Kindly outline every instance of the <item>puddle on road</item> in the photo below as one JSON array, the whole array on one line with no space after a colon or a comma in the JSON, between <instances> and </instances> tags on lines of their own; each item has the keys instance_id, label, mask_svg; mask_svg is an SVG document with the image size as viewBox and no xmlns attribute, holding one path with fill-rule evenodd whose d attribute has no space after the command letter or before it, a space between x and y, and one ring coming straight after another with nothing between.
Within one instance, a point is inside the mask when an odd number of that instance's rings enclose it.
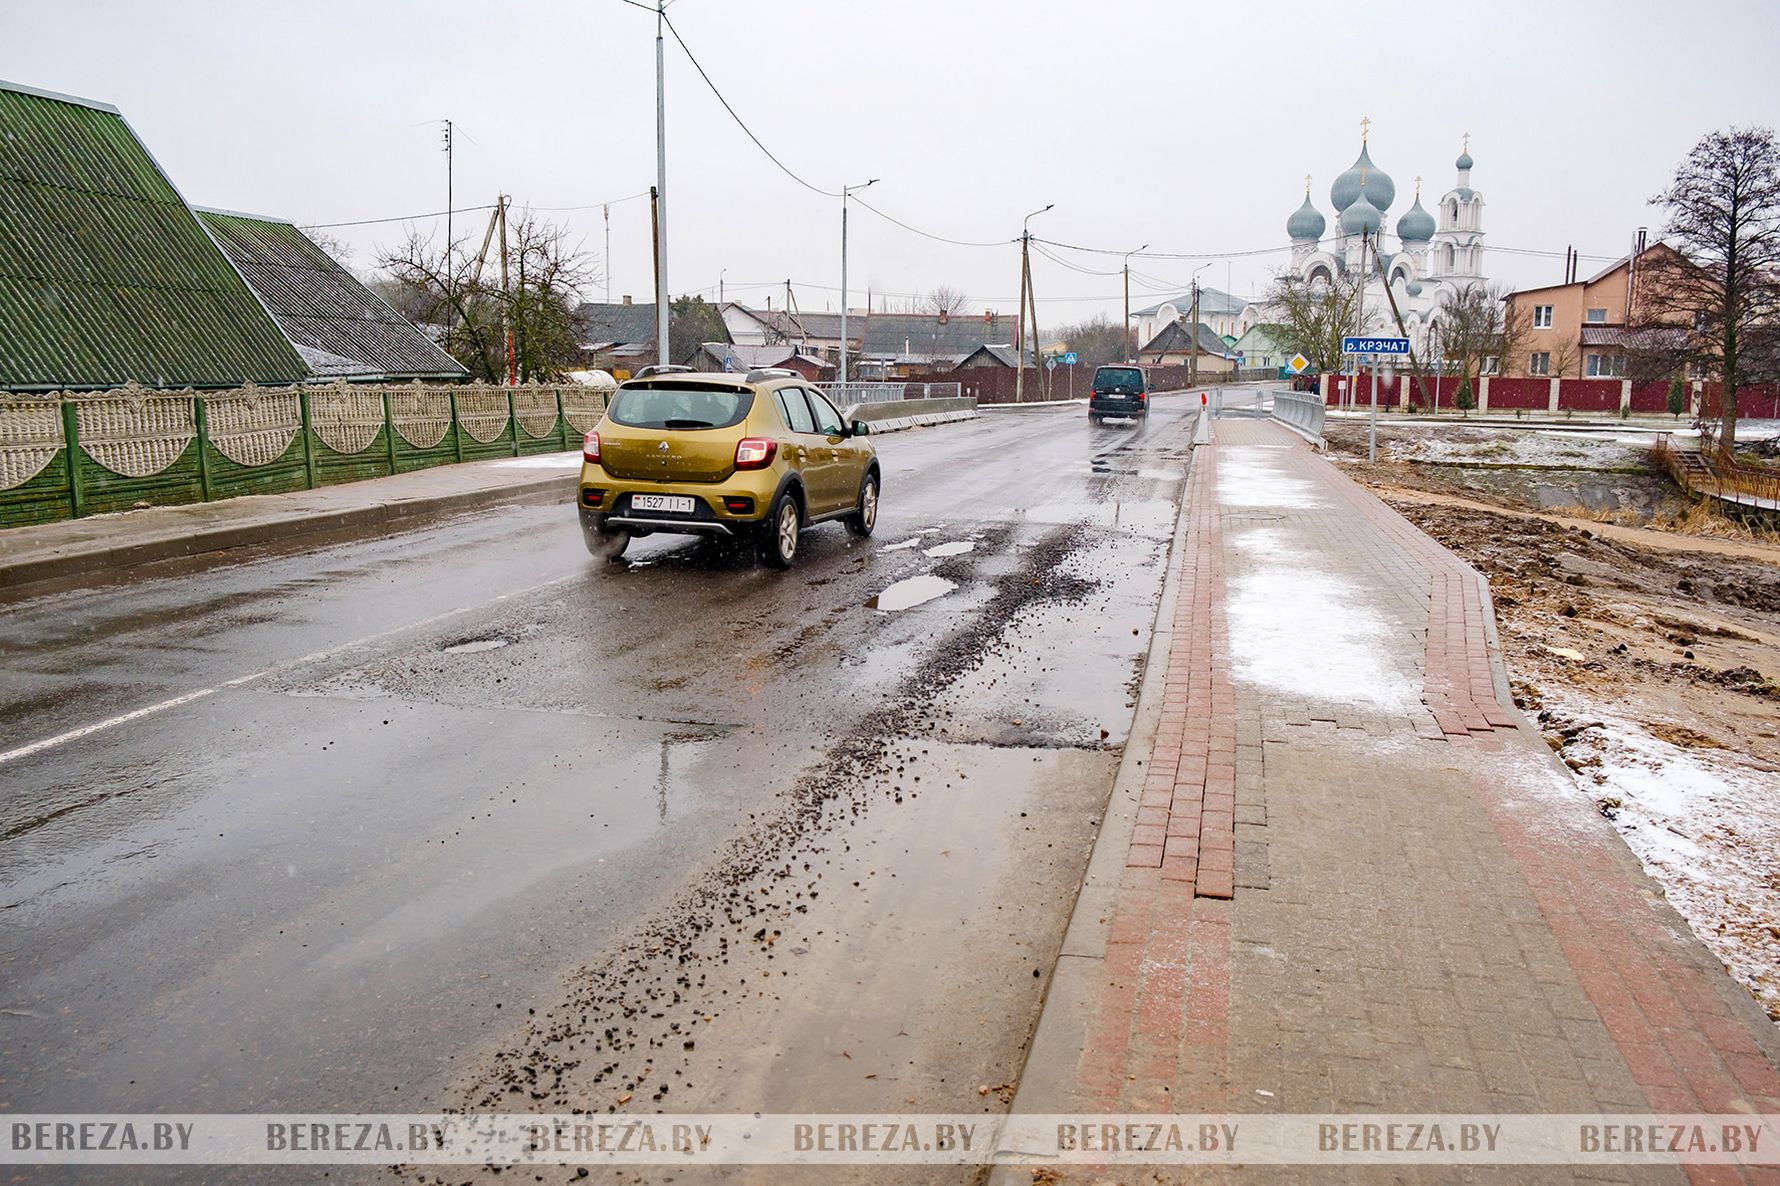
<instances>
[{"instance_id":1,"label":"puddle on road","mask_svg":"<svg viewBox=\"0 0 1780 1186\"><path fill-rule=\"evenodd\" d=\"M926 602L948 593L957 587L955 582L931 574L927 574L898 581L864 603L866 607L888 612L906 609Z\"/></svg>"},{"instance_id":2,"label":"puddle on road","mask_svg":"<svg viewBox=\"0 0 1780 1186\"><path fill-rule=\"evenodd\" d=\"M973 551L976 543L969 541L955 541L942 544L926 549L924 554L930 557L946 557L960 555Z\"/></svg>"},{"instance_id":3,"label":"puddle on road","mask_svg":"<svg viewBox=\"0 0 1780 1186\"><path fill-rule=\"evenodd\" d=\"M509 645L510 640L503 638L484 638L464 641L446 646L442 648L442 653L451 654L462 654L477 653L501 648Z\"/></svg>"},{"instance_id":4,"label":"puddle on road","mask_svg":"<svg viewBox=\"0 0 1780 1186\"><path fill-rule=\"evenodd\" d=\"M885 551L895 551L902 550L918 546L922 541L920 535L912 538L882 547L880 550Z\"/></svg>"}]
</instances>

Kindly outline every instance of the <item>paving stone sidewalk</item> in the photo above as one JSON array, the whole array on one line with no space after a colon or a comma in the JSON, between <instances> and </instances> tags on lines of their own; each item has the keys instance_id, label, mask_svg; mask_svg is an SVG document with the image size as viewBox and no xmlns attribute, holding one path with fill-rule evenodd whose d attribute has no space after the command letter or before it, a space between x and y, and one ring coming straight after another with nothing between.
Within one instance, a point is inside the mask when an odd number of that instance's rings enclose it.
<instances>
[{"instance_id":1,"label":"paving stone sidewalk","mask_svg":"<svg viewBox=\"0 0 1780 1186\"><path fill-rule=\"evenodd\" d=\"M1538 735L1512 709L1482 578L1282 427L1263 420L1222 418L1194 454L1171 604L1164 602L1167 672L1147 682L1154 740L1137 779L1123 777L1074 919L1015 1108L1024 1112L1780 1112L1780 1046L1773 1024L1690 931ZM1055 1169L1055 1181L1214 1180L1780 1182L1780 1172L1734 1167L1393 1167L1167 1171Z\"/></svg>"}]
</instances>

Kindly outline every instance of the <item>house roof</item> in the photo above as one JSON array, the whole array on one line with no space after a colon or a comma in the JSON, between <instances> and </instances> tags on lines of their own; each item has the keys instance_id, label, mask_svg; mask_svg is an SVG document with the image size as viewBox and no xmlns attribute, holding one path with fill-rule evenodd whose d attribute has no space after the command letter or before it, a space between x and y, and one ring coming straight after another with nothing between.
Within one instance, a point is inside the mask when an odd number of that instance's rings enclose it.
<instances>
[{"instance_id":1,"label":"house roof","mask_svg":"<svg viewBox=\"0 0 1780 1186\"><path fill-rule=\"evenodd\" d=\"M985 353L997 361L1000 365L1013 369L1016 365L1016 348L1011 344L984 344L979 346L959 362L959 367L980 353ZM1025 353L1025 365L1031 367L1035 365L1035 356L1029 348Z\"/></svg>"},{"instance_id":2,"label":"house roof","mask_svg":"<svg viewBox=\"0 0 1780 1186\"><path fill-rule=\"evenodd\" d=\"M115 107L0 82L0 261L0 389L106 388L133 381L152 386L232 387L248 380L273 384L299 381L309 373L302 359Z\"/></svg>"},{"instance_id":3,"label":"house roof","mask_svg":"<svg viewBox=\"0 0 1780 1186\"><path fill-rule=\"evenodd\" d=\"M364 379L462 378L468 375L465 368L368 289L295 226L287 221L199 208L197 218L228 257L315 374L331 378Z\"/></svg>"},{"instance_id":4,"label":"house roof","mask_svg":"<svg viewBox=\"0 0 1780 1186\"><path fill-rule=\"evenodd\" d=\"M1187 323L1180 321L1171 321L1140 349L1140 354L1185 352L1194 349L1193 340L1197 338L1197 352L1222 357L1229 353L1229 347L1219 335L1203 322L1195 323L1196 334L1189 336Z\"/></svg>"},{"instance_id":5,"label":"house roof","mask_svg":"<svg viewBox=\"0 0 1780 1186\"><path fill-rule=\"evenodd\" d=\"M602 345L653 342L656 336L656 306L653 302L645 304L625 303L616 304L587 302L577 306L576 319L582 327L581 336L584 343Z\"/></svg>"},{"instance_id":6,"label":"house roof","mask_svg":"<svg viewBox=\"0 0 1780 1186\"><path fill-rule=\"evenodd\" d=\"M1249 301L1207 286L1198 289L1200 317L1240 314ZM1131 313L1133 317L1155 316L1163 307L1171 305L1181 314L1188 314L1192 305L1193 295L1191 290Z\"/></svg>"},{"instance_id":7,"label":"house roof","mask_svg":"<svg viewBox=\"0 0 1780 1186\"><path fill-rule=\"evenodd\" d=\"M849 343L856 344L863 354L874 356L910 356L930 358L963 358L992 337L999 337L1007 330L1007 317L987 322L982 314L959 313L948 316L943 322L935 313L911 313L849 312L847 328ZM767 327L769 331L788 340L840 341L840 314L832 312L792 312L780 309L762 310L736 304L735 307Z\"/></svg>"},{"instance_id":8,"label":"house roof","mask_svg":"<svg viewBox=\"0 0 1780 1186\"><path fill-rule=\"evenodd\" d=\"M786 344L772 344L758 345L721 342L707 342L701 344L687 361L694 361L701 353L717 364L719 370L725 357L732 360L732 368L744 370L785 365L792 361L801 361L814 367L823 368L829 366L821 360L798 353L793 346Z\"/></svg>"},{"instance_id":9,"label":"house roof","mask_svg":"<svg viewBox=\"0 0 1780 1186\"><path fill-rule=\"evenodd\" d=\"M1235 343L1235 348L1245 354L1262 351L1271 352L1285 350L1286 327L1271 323L1259 323L1250 327Z\"/></svg>"}]
</instances>

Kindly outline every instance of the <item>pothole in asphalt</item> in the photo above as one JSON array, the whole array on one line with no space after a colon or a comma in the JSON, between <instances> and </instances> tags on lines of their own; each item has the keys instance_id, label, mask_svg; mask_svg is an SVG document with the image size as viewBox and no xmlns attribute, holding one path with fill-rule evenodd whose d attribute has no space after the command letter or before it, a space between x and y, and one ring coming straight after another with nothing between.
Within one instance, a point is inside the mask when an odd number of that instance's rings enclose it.
<instances>
[{"instance_id":1,"label":"pothole in asphalt","mask_svg":"<svg viewBox=\"0 0 1780 1186\"><path fill-rule=\"evenodd\" d=\"M955 541L942 544L926 549L924 554L930 557L946 557L960 555L973 551L976 545L973 541Z\"/></svg>"},{"instance_id":2,"label":"pothole in asphalt","mask_svg":"<svg viewBox=\"0 0 1780 1186\"><path fill-rule=\"evenodd\" d=\"M888 612L902 610L930 601L951 591L957 587L956 582L931 574L927 574L898 581L864 603L866 607Z\"/></svg>"},{"instance_id":3,"label":"pothole in asphalt","mask_svg":"<svg viewBox=\"0 0 1780 1186\"><path fill-rule=\"evenodd\" d=\"M893 544L883 546L880 551L897 551L918 546L921 542L921 537L918 536Z\"/></svg>"},{"instance_id":4,"label":"pothole in asphalt","mask_svg":"<svg viewBox=\"0 0 1780 1186\"><path fill-rule=\"evenodd\" d=\"M442 653L451 654L469 654L498 649L509 645L510 639L496 637L465 640L442 647Z\"/></svg>"}]
</instances>

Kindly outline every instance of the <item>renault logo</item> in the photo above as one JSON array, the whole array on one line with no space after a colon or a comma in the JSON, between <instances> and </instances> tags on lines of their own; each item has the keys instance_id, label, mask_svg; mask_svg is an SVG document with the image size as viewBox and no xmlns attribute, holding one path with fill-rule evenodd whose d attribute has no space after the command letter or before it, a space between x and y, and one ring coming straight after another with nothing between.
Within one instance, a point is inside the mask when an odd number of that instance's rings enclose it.
<instances>
[{"instance_id":1,"label":"renault logo","mask_svg":"<svg viewBox=\"0 0 1780 1186\"><path fill-rule=\"evenodd\" d=\"M659 452L667 452L669 448L669 444L665 440L660 442L659 442L657 447Z\"/></svg>"}]
</instances>

